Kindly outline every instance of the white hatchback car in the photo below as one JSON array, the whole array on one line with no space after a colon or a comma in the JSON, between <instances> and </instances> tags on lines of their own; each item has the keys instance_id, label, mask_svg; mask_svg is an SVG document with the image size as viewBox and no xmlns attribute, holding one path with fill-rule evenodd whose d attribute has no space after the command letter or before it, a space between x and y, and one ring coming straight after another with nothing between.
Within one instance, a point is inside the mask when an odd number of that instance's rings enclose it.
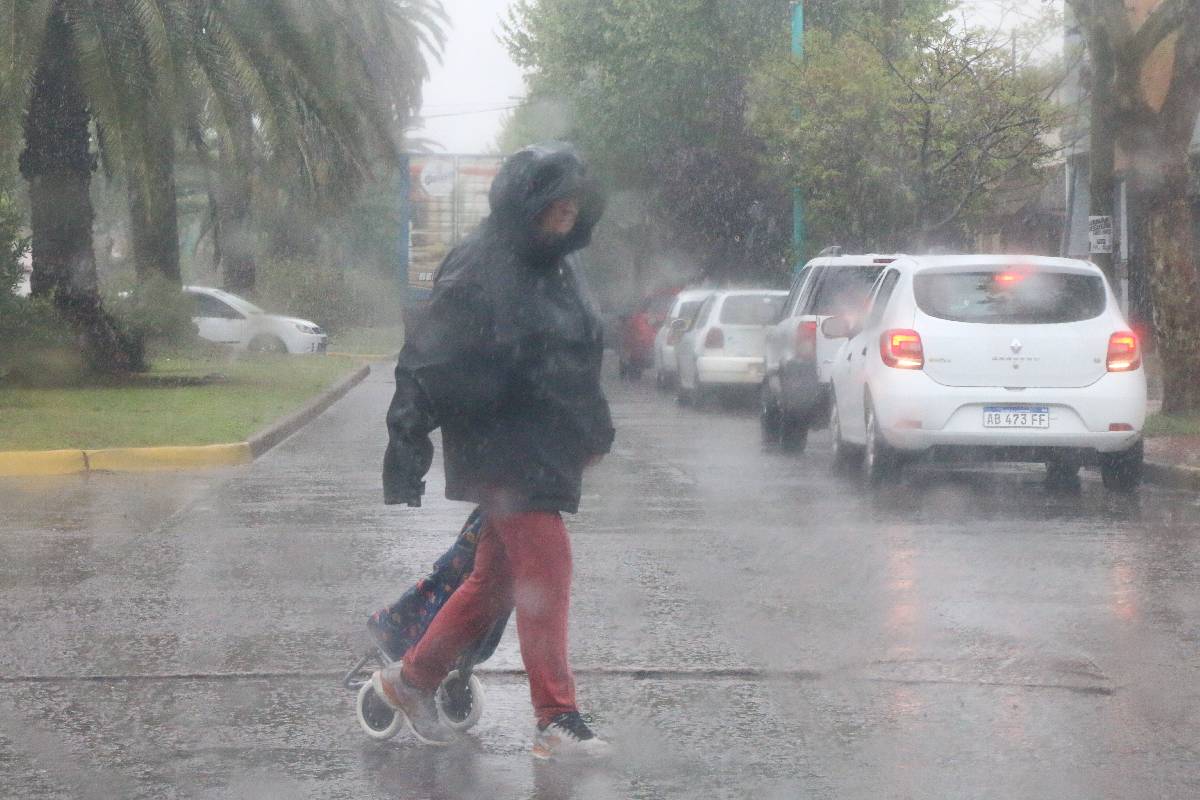
<instances>
[{"instance_id":1,"label":"white hatchback car","mask_svg":"<svg viewBox=\"0 0 1200 800\"><path fill-rule=\"evenodd\" d=\"M185 286L183 290L195 303L193 321L197 324L200 337L209 341L232 346L237 350L299 354L325 353L327 345L327 336L321 328L310 321L267 313L247 300L216 288Z\"/></svg>"},{"instance_id":2,"label":"white hatchback car","mask_svg":"<svg viewBox=\"0 0 1200 800\"><path fill-rule=\"evenodd\" d=\"M657 333L654 344L654 364L657 374L656 382L658 387L665 390L673 388L677 381L677 364L675 349L684 332L680 326L672 326L676 320L686 320L689 324L702 304L713 293L712 289L691 289L681 291L675 297L666 320Z\"/></svg>"},{"instance_id":3,"label":"white hatchback car","mask_svg":"<svg viewBox=\"0 0 1200 800\"><path fill-rule=\"evenodd\" d=\"M871 483L885 479L908 457L924 453L977 460L1045 462L1050 479L1073 480L1082 464L1099 464L1106 488L1130 491L1141 482L1143 456L1142 431L1146 414L1146 382L1138 339L1131 331L1101 270L1088 262L1056 258L994 255L976 256L901 257L889 265L875 285L867 315L860 325L835 316L822 324L827 336L848 337L834 363L830 422L836 460L840 465L861 452L864 473Z\"/></svg>"},{"instance_id":4,"label":"white hatchback car","mask_svg":"<svg viewBox=\"0 0 1200 800\"><path fill-rule=\"evenodd\" d=\"M675 349L678 379L677 396L681 403L704 399L714 389L721 386L760 386L763 376L766 331L779 317L788 293L784 291L753 289L715 291L703 303ZM680 329L684 320L671 323Z\"/></svg>"}]
</instances>

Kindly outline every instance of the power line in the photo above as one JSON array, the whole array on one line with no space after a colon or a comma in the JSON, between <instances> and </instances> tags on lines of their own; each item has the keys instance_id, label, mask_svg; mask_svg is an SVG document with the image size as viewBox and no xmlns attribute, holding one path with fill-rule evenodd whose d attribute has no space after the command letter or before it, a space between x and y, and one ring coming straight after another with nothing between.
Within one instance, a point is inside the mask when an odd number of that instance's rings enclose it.
<instances>
[{"instance_id":1,"label":"power line","mask_svg":"<svg viewBox=\"0 0 1200 800\"><path fill-rule=\"evenodd\" d=\"M423 120L439 118L453 117L480 114L494 113L516 109L520 105L510 105L493 108L480 109L452 112L424 115L418 117Z\"/></svg>"}]
</instances>

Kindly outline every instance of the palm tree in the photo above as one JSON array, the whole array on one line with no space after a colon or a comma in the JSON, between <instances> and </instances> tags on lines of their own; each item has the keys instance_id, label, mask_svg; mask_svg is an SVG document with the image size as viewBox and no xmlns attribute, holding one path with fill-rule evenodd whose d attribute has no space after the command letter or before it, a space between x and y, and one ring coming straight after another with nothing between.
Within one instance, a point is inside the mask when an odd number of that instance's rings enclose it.
<instances>
[{"instance_id":1,"label":"palm tree","mask_svg":"<svg viewBox=\"0 0 1200 800\"><path fill-rule=\"evenodd\" d=\"M424 75L424 53L439 43L441 14L437 0L12 0L0 14L0 40L10 46L9 67L0 81L0 109L27 109L21 167L31 194L35 293L51 296L83 337L92 367L118 371L136 367L141 358L100 307L91 237L92 210L87 190L96 164L90 128L107 171L123 175L128 189L134 257L140 276L159 275L180 282L175 176L177 130L199 149L216 137L225 164L243 172L259 150L271 161L293 164L311 193L356 185L379 154L395 154L394 125L413 111ZM237 194L225 203L238 214Z\"/></svg>"}]
</instances>

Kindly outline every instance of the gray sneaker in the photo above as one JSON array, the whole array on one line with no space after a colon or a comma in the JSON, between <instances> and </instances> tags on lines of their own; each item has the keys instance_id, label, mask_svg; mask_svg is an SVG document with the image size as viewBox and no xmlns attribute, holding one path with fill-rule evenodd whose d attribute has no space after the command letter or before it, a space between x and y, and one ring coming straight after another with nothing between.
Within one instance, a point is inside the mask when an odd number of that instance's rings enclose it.
<instances>
[{"instance_id":1,"label":"gray sneaker","mask_svg":"<svg viewBox=\"0 0 1200 800\"><path fill-rule=\"evenodd\" d=\"M408 728L415 738L428 745L443 746L449 744L454 738L454 732L442 723L437 711L433 692L427 692L411 685L403 678L401 662L397 662L373 673L371 680L374 691L391 707L403 716Z\"/></svg>"},{"instance_id":2,"label":"gray sneaker","mask_svg":"<svg viewBox=\"0 0 1200 800\"><path fill-rule=\"evenodd\" d=\"M609 743L597 737L584 720L578 711L559 714L546 727L538 726L531 754L539 760L592 760L607 757L612 752Z\"/></svg>"}]
</instances>

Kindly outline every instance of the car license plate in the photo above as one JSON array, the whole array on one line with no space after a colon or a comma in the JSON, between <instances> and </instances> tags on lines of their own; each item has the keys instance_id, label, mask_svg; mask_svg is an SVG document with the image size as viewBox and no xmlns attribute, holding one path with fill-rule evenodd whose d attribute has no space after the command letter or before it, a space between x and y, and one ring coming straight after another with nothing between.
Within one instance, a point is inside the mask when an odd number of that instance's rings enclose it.
<instances>
[{"instance_id":1,"label":"car license plate","mask_svg":"<svg viewBox=\"0 0 1200 800\"><path fill-rule=\"evenodd\" d=\"M983 410L983 427L988 428L1009 428L1048 429L1050 425L1049 407L1011 406L986 406Z\"/></svg>"}]
</instances>

